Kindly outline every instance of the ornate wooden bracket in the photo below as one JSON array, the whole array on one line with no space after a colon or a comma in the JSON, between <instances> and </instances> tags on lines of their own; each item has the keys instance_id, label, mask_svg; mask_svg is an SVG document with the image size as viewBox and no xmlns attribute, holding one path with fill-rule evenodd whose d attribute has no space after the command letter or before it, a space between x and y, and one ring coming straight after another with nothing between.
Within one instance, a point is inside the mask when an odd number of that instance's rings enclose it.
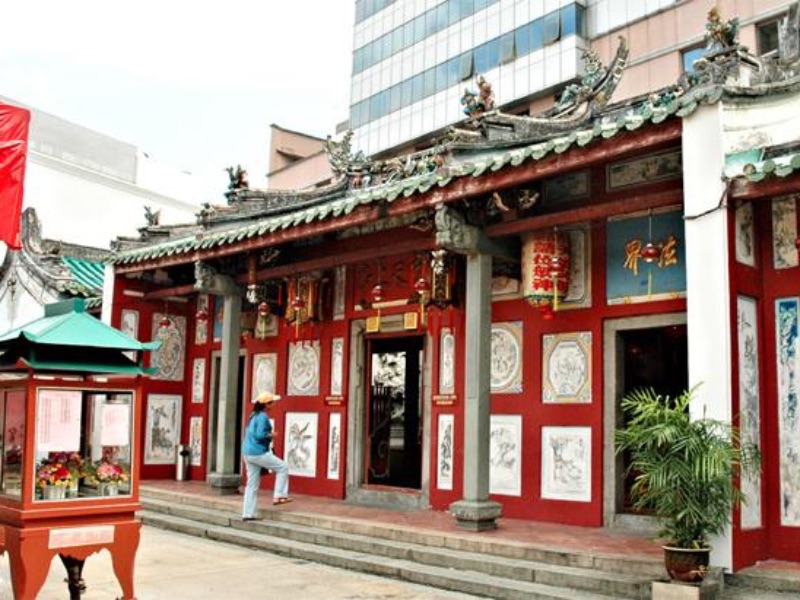
<instances>
[{"instance_id":1,"label":"ornate wooden bracket","mask_svg":"<svg viewBox=\"0 0 800 600\"><path fill-rule=\"evenodd\" d=\"M218 274L215 269L206 263L199 260L195 262L195 280L194 289L199 292L217 295L241 295L242 291L233 278Z\"/></svg>"},{"instance_id":2,"label":"ornate wooden bracket","mask_svg":"<svg viewBox=\"0 0 800 600\"><path fill-rule=\"evenodd\" d=\"M452 208L441 204L436 207L435 218L435 235L437 245L453 253L469 255L474 254L485 254L510 260L519 260L519 256L515 254L509 245L486 238L482 230L478 227L467 223L463 215Z\"/></svg>"}]
</instances>

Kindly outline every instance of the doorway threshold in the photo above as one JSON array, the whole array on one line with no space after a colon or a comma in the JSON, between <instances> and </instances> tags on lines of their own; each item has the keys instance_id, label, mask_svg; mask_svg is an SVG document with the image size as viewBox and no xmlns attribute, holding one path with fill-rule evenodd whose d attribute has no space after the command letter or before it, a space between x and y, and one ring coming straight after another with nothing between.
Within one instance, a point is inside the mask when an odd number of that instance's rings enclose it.
<instances>
[{"instance_id":1,"label":"doorway threshold","mask_svg":"<svg viewBox=\"0 0 800 600\"><path fill-rule=\"evenodd\" d=\"M396 509L429 509L428 499L420 490L377 485L364 485L356 488L348 488L346 496L346 503Z\"/></svg>"}]
</instances>

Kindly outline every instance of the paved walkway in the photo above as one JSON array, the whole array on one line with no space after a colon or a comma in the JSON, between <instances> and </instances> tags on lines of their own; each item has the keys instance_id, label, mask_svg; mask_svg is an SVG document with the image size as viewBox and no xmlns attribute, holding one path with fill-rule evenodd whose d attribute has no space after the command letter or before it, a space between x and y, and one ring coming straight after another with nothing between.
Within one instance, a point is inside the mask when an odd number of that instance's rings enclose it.
<instances>
[{"instance_id":1,"label":"paved walkway","mask_svg":"<svg viewBox=\"0 0 800 600\"><path fill-rule=\"evenodd\" d=\"M302 600L357 600L361 599L410 600L470 600L474 597L297 560L145 526L142 531L142 539L137 557L135 581L138 600L234 600L239 599ZM88 588L81 600L111 600L119 596L120 589L113 575L109 553L104 551L89 558L83 571ZM38 600L65 600L69 595L64 580L65 570L56 557ZM13 599L10 585L8 561L4 556L0 561L0 600Z\"/></svg>"}]
</instances>

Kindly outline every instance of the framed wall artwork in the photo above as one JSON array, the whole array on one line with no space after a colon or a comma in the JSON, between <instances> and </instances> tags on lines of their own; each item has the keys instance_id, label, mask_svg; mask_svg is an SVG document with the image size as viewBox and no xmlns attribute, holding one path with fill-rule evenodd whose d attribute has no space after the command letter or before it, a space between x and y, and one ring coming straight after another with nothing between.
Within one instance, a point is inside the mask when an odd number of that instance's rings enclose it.
<instances>
[{"instance_id":1,"label":"framed wall artwork","mask_svg":"<svg viewBox=\"0 0 800 600\"><path fill-rule=\"evenodd\" d=\"M545 180L543 185L544 193L544 204L550 205L569 202L586 198L590 196L590 173L587 168L586 170L565 174Z\"/></svg>"},{"instance_id":2,"label":"framed wall artwork","mask_svg":"<svg viewBox=\"0 0 800 600\"><path fill-rule=\"evenodd\" d=\"M213 303L213 340L216 342L221 340L223 324L224 300L222 296L215 296Z\"/></svg>"},{"instance_id":3,"label":"framed wall artwork","mask_svg":"<svg viewBox=\"0 0 800 600\"><path fill-rule=\"evenodd\" d=\"M206 358L195 358L193 362L192 375L192 403L202 403L204 400L206 363Z\"/></svg>"},{"instance_id":4,"label":"framed wall artwork","mask_svg":"<svg viewBox=\"0 0 800 600\"><path fill-rule=\"evenodd\" d=\"M800 299L792 297L776 299L776 308L775 337L777 346L778 415L780 470L780 524L785 527L800 527L800 412L797 408L797 394L795 386L800 374L797 357L800 352Z\"/></svg>"},{"instance_id":5,"label":"framed wall artwork","mask_svg":"<svg viewBox=\"0 0 800 600\"><path fill-rule=\"evenodd\" d=\"M328 445L327 479L338 479L340 474L341 454L341 413L331 413L329 420Z\"/></svg>"},{"instance_id":6,"label":"framed wall artwork","mask_svg":"<svg viewBox=\"0 0 800 600\"><path fill-rule=\"evenodd\" d=\"M798 237L796 199L792 196L790 197L776 198L772 200L772 227L773 249L773 264L775 269L784 269L798 266L798 250L795 245L795 241Z\"/></svg>"},{"instance_id":7,"label":"framed wall artwork","mask_svg":"<svg viewBox=\"0 0 800 600\"><path fill-rule=\"evenodd\" d=\"M740 433L742 442L749 443L761 447L761 422L759 376L759 360L757 306L756 299L744 296L737 296L737 316L739 373ZM741 478L741 489L748 501L741 506L740 522L742 529L753 529L762 527L761 476L760 469Z\"/></svg>"},{"instance_id":8,"label":"framed wall artwork","mask_svg":"<svg viewBox=\"0 0 800 600\"><path fill-rule=\"evenodd\" d=\"M498 301L516 299L521 297L521 282L519 278L503 275L497 275L492 277L491 284L491 289L492 301Z\"/></svg>"},{"instance_id":9,"label":"framed wall artwork","mask_svg":"<svg viewBox=\"0 0 800 600\"><path fill-rule=\"evenodd\" d=\"M347 266L337 266L334 272L333 316L333 320L342 320L345 316L345 302L346 282Z\"/></svg>"},{"instance_id":10,"label":"framed wall artwork","mask_svg":"<svg viewBox=\"0 0 800 600\"><path fill-rule=\"evenodd\" d=\"M129 337L138 340L139 316L139 312L135 310L123 309L121 312L120 327L120 331ZM125 352L124 354L132 361L136 361L136 352Z\"/></svg>"},{"instance_id":11,"label":"framed wall artwork","mask_svg":"<svg viewBox=\"0 0 800 600\"><path fill-rule=\"evenodd\" d=\"M750 266L755 266L755 252L754 248L755 240L755 234L753 210L753 206L751 202L744 202L736 208L735 215L735 252L737 262Z\"/></svg>"},{"instance_id":12,"label":"framed wall artwork","mask_svg":"<svg viewBox=\"0 0 800 600\"><path fill-rule=\"evenodd\" d=\"M257 314L255 321L254 335L256 339L263 340L270 337L274 337L278 335L278 316L272 313L270 313L265 315Z\"/></svg>"},{"instance_id":13,"label":"framed wall artwork","mask_svg":"<svg viewBox=\"0 0 800 600\"><path fill-rule=\"evenodd\" d=\"M189 435L190 457L190 462L191 466L202 466L203 435L203 418L200 416L191 416L189 425L190 429Z\"/></svg>"},{"instance_id":14,"label":"framed wall artwork","mask_svg":"<svg viewBox=\"0 0 800 600\"><path fill-rule=\"evenodd\" d=\"M453 463L454 451L454 414L439 414L438 419L437 444L437 472L436 483L437 489L444 490L453 490L453 471L454 467Z\"/></svg>"},{"instance_id":15,"label":"framed wall artwork","mask_svg":"<svg viewBox=\"0 0 800 600\"><path fill-rule=\"evenodd\" d=\"M194 341L195 345L202 345L208 342L208 330L210 318L209 303L209 298L208 294L199 294L197 300L197 312L204 311L207 317L204 321L195 320L195 332Z\"/></svg>"},{"instance_id":16,"label":"framed wall artwork","mask_svg":"<svg viewBox=\"0 0 800 600\"><path fill-rule=\"evenodd\" d=\"M286 413L284 456L291 476L316 477L316 460L318 436L318 414L309 412Z\"/></svg>"},{"instance_id":17,"label":"framed wall artwork","mask_svg":"<svg viewBox=\"0 0 800 600\"><path fill-rule=\"evenodd\" d=\"M331 362L330 385L330 396L340 398L343 396L344 359L344 337L332 338L331 345Z\"/></svg>"},{"instance_id":18,"label":"framed wall artwork","mask_svg":"<svg viewBox=\"0 0 800 600\"><path fill-rule=\"evenodd\" d=\"M139 312L135 310L123 309L121 312L120 327L120 331L129 337L138 340Z\"/></svg>"},{"instance_id":19,"label":"framed wall artwork","mask_svg":"<svg viewBox=\"0 0 800 600\"><path fill-rule=\"evenodd\" d=\"M490 434L490 493L511 496L521 496L521 465L522 439L521 435L522 419L521 415L491 415Z\"/></svg>"},{"instance_id":20,"label":"framed wall artwork","mask_svg":"<svg viewBox=\"0 0 800 600\"><path fill-rule=\"evenodd\" d=\"M449 327L444 327L440 330L439 351L439 365L438 390L440 395L447 396L451 396L455 394L455 377L456 343L454 330Z\"/></svg>"},{"instance_id":21,"label":"framed wall artwork","mask_svg":"<svg viewBox=\"0 0 800 600\"><path fill-rule=\"evenodd\" d=\"M576 226L578 227L563 228L562 232L568 237L570 253L569 274L569 284L566 295L560 305L560 309L583 308L591 306L591 230L589 225Z\"/></svg>"},{"instance_id":22,"label":"framed wall artwork","mask_svg":"<svg viewBox=\"0 0 800 600\"><path fill-rule=\"evenodd\" d=\"M184 367L186 339L186 317L177 315L168 315L160 313L153 313L152 320L152 339L161 341L162 343L159 349L151 352L151 365L158 369L152 377L154 379L172 381L182 381L184 377ZM161 326L165 319L169 321L169 326Z\"/></svg>"},{"instance_id":23,"label":"framed wall artwork","mask_svg":"<svg viewBox=\"0 0 800 600\"><path fill-rule=\"evenodd\" d=\"M320 343L318 339L311 341L298 341L289 344L287 395L292 396L311 396L319 394L320 350Z\"/></svg>"},{"instance_id":24,"label":"framed wall artwork","mask_svg":"<svg viewBox=\"0 0 800 600\"><path fill-rule=\"evenodd\" d=\"M261 392L276 392L277 358L277 353L262 353L253 355L252 383L251 394L251 403Z\"/></svg>"},{"instance_id":25,"label":"framed wall artwork","mask_svg":"<svg viewBox=\"0 0 800 600\"><path fill-rule=\"evenodd\" d=\"M591 427L542 427L542 440L541 455L542 459L541 478L541 495L544 499L591 502Z\"/></svg>"},{"instance_id":26,"label":"framed wall artwork","mask_svg":"<svg viewBox=\"0 0 800 600\"><path fill-rule=\"evenodd\" d=\"M493 323L491 331L491 393L522 393L522 321L502 323Z\"/></svg>"},{"instance_id":27,"label":"framed wall artwork","mask_svg":"<svg viewBox=\"0 0 800 600\"><path fill-rule=\"evenodd\" d=\"M182 396L177 395L149 394L147 398L147 412L145 438L144 460L145 464L174 464L175 458L175 447L180 441Z\"/></svg>"},{"instance_id":28,"label":"framed wall artwork","mask_svg":"<svg viewBox=\"0 0 800 600\"><path fill-rule=\"evenodd\" d=\"M680 178L682 174L682 154L680 148L669 151L611 164L607 166L607 184L609 191L635 186Z\"/></svg>"},{"instance_id":29,"label":"framed wall artwork","mask_svg":"<svg viewBox=\"0 0 800 600\"><path fill-rule=\"evenodd\" d=\"M548 334L543 336L542 395L543 403L592 403L591 355L592 345L592 332L570 332L572 333Z\"/></svg>"}]
</instances>

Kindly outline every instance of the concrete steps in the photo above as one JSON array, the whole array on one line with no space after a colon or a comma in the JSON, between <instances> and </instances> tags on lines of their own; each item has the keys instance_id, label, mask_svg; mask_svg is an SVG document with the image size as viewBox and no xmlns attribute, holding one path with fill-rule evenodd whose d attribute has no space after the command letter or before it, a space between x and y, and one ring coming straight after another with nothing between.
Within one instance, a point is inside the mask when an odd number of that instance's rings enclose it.
<instances>
[{"instance_id":1,"label":"concrete steps","mask_svg":"<svg viewBox=\"0 0 800 600\"><path fill-rule=\"evenodd\" d=\"M140 499L145 509L141 514L143 521L150 525L302 559L484 597L508 599L525 598L541 599L578 598L595 599L650 598L650 581L661 578L660 566L648 560L607 557L561 551L505 541L446 535L438 532L294 511L265 511L265 520L244 523L240 520L229 501L205 498L177 498L167 493L149 491Z\"/></svg>"},{"instance_id":2,"label":"concrete steps","mask_svg":"<svg viewBox=\"0 0 800 600\"><path fill-rule=\"evenodd\" d=\"M800 598L800 570L795 569L767 568L756 566L743 569L732 575L726 576L726 584L733 594L738 592L744 595L749 594L754 598L766 597L767 592L771 593L771 597Z\"/></svg>"},{"instance_id":3,"label":"concrete steps","mask_svg":"<svg viewBox=\"0 0 800 600\"><path fill-rule=\"evenodd\" d=\"M421 564L412 560L393 558L278 537L258 531L258 524L252 523L226 527L170 515L155 513L148 510L142 513L143 520L146 524L231 544L248 547L289 557L411 582L483 597L513 600L563 600L579 598L590 600L607 600L625 597L532 582L513 580L490 575L482 572Z\"/></svg>"}]
</instances>

